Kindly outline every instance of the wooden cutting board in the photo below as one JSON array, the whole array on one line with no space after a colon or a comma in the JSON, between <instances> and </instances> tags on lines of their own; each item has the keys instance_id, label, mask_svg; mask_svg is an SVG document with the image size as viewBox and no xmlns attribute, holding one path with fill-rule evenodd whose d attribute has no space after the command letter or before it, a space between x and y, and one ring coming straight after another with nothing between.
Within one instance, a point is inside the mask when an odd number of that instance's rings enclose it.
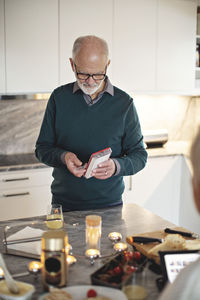
<instances>
[{"instance_id":1,"label":"wooden cutting board","mask_svg":"<svg viewBox=\"0 0 200 300\"><path fill-rule=\"evenodd\" d=\"M145 244L139 243L134 243L132 244L137 250L138 251L147 257L147 258L152 259L158 264L160 263L160 257L157 255L153 255L148 253L150 249L151 249L156 245L160 243L157 243L157 242ZM157 238L161 238L161 239L165 238L168 233L165 233L163 229L162 231L148 232L139 234L135 234L135 236L150 237ZM171 229L183 231L187 232L191 232L190 231L185 229L186 228L178 227L175 227L171 228ZM192 238L182 237L186 239L190 239ZM127 241L128 243L128 238Z\"/></svg>"}]
</instances>

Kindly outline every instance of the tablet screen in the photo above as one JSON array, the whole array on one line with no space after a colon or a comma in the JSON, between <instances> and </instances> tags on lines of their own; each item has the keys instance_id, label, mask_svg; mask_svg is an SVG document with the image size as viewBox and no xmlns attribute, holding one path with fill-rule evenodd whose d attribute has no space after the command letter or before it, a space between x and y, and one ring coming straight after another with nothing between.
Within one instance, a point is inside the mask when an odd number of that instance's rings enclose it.
<instances>
[{"instance_id":1,"label":"tablet screen","mask_svg":"<svg viewBox=\"0 0 200 300\"><path fill-rule=\"evenodd\" d=\"M164 252L166 253L162 252L164 253L160 254L162 258L161 261L161 266L163 271L163 275L165 278L165 280L167 280L172 283L175 279L178 274L181 270L192 262L196 260L200 257L200 253L198 252L180 253L182 252L177 253L169 252L170 253Z\"/></svg>"}]
</instances>

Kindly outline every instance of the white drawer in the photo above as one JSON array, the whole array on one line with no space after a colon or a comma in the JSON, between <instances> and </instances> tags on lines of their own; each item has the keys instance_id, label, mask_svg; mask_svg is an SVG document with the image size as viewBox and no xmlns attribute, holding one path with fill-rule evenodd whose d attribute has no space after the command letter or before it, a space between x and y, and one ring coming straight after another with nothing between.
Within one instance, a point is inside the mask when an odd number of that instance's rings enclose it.
<instances>
[{"instance_id":1,"label":"white drawer","mask_svg":"<svg viewBox=\"0 0 200 300\"><path fill-rule=\"evenodd\" d=\"M46 215L47 211L47 207L51 202L51 195L50 186L36 186L38 187L28 188L26 190L21 188L12 190L13 192L6 190L3 195L0 191L0 204L1 208L0 213L0 221L3 221L13 219L24 218L38 216L42 215Z\"/></svg>"},{"instance_id":2,"label":"white drawer","mask_svg":"<svg viewBox=\"0 0 200 300\"><path fill-rule=\"evenodd\" d=\"M4 190L17 188L24 187L35 186L50 185L52 181L52 168L44 168L40 169L33 169L18 171L14 171L2 172L0 175L0 191Z\"/></svg>"}]
</instances>

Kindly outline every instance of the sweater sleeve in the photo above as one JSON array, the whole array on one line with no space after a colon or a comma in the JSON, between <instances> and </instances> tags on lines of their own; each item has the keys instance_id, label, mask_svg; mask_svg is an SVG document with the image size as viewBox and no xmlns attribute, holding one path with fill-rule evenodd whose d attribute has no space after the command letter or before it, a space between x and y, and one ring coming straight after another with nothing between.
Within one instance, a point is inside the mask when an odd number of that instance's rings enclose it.
<instances>
[{"instance_id":1,"label":"sweater sleeve","mask_svg":"<svg viewBox=\"0 0 200 300\"><path fill-rule=\"evenodd\" d=\"M54 91L51 95L47 105L40 131L36 144L35 154L39 161L49 166L54 167L65 167L61 159L61 154L67 150L59 147L57 147L56 140L55 118L56 112L56 107L54 97Z\"/></svg>"},{"instance_id":2,"label":"sweater sleeve","mask_svg":"<svg viewBox=\"0 0 200 300\"><path fill-rule=\"evenodd\" d=\"M141 131L141 128L137 112L133 101L131 105L130 105L125 118L125 127L124 134L122 142L122 156L117 159L120 164L120 171L118 175L125 176L131 175L135 174L145 167L147 159L147 153L144 147L143 138Z\"/></svg>"}]
</instances>

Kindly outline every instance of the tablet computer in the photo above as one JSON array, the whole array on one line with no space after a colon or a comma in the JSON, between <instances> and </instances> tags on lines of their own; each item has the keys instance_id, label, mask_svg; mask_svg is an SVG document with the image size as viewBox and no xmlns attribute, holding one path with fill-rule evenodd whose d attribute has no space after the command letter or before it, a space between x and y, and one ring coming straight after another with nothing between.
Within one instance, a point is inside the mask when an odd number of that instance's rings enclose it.
<instances>
[{"instance_id":1,"label":"tablet computer","mask_svg":"<svg viewBox=\"0 0 200 300\"><path fill-rule=\"evenodd\" d=\"M199 258L200 256L200 251L196 250L188 250L184 251L161 251L159 252L160 258L160 262L163 275L163 278L164 282L170 281L168 282L172 283L175 279L176 277L182 269Z\"/></svg>"}]
</instances>

